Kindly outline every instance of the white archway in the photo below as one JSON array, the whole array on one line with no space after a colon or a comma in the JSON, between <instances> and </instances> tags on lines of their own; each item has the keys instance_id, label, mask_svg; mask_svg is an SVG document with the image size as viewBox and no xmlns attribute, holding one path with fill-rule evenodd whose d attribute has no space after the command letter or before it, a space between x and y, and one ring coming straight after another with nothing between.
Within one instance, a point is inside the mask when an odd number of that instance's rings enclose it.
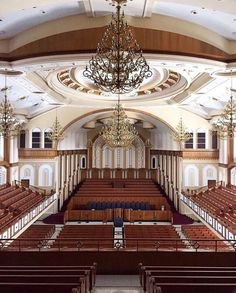
<instances>
[{"instance_id":1,"label":"white archway","mask_svg":"<svg viewBox=\"0 0 236 293\"><path fill-rule=\"evenodd\" d=\"M217 180L217 170L214 166L210 165L206 165L203 169L202 174L202 178L203 186L207 186L208 184L208 180Z\"/></svg>"},{"instance_id":2,"label":"white archway","mask_svg":"<svg viewBox=\"0 0 236 293\"><path fill-rule=\"evenodd\" d=\"M184 183L185 187L195 187L199 186L199 170L197 166L193 164L186 166L184 170Z\"/></svg>"},{"instance_id":3,"label":"white archway","mask_svg":"<svg viewBox=\"0 0 236 293\"><path fill-rule=\"evenodd\" d=\"M29 179L30 183L30 185L34 185L34 169L32 165L26 164L27 165L23 165L20 170L20 180L23 179Z\"/></svg>"},{"instance_id":4,"label":"white archway","mask_svg":"<svg viewBox=\"0 0 236 293\"><path fill-rule=\"evenodd\" d=\"M38 185L46 187L53 186L53 170L51 166L47 164L42 164L39 169L38 180Z\"/></svg>"},{"instance_id":5,"label":"white archway","mask_svg":"<svg viewBox=\"0 0 236 293\"><path fill-rule=\"evenodd\" d=\"M6 168L4 167L0 167L0 185L5 184L6 184Z\"/></svg>"},{"instance_id":6,"label":"white archway","mask_svg":"<svg viewBox=\"0 0 236 293\"><path fill-rule=\"evenodd\" d=\"M231 183L232 185L236 185L236 167L235 167L231 169Z\"/></svg>"}]
</instances>

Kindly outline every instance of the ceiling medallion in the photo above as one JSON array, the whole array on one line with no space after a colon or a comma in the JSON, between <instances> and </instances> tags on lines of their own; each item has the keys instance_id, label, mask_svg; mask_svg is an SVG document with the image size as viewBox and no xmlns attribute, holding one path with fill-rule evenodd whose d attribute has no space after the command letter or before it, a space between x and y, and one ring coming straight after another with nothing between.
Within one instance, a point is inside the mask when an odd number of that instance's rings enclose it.
<instances>
[{"instance_id":1,"label":"ceiling medallion","mask_svg":"<svg viewBox=\"0 0 236 293\"><path fill-rule=\"evenodd\" d=\"M146 100L148 100L146 96L158 93L160 96L165 95L165 91L170 89L174 91L177 87L177 91L181 85L183 77L178 73L174 71L170 70L166 70L161 80L157 77L160 71L154 68L152 77L142 84L137 91L134 91L125 95L123 95L122 99L127 100L132 100L132 97L136 96L142 99L144 95ZM74 67L65 69L57 73L57 80L65 87L76 92L73 94L75 95L79 93L87 94L91 94L99 99L98 95L99 96L104 97L109 97L110 100L114 100L114 95L111 93L102 91L93 83L88 83L86 78L82 74L83 70L78 67Z\"/></svg>"}]
</instances>

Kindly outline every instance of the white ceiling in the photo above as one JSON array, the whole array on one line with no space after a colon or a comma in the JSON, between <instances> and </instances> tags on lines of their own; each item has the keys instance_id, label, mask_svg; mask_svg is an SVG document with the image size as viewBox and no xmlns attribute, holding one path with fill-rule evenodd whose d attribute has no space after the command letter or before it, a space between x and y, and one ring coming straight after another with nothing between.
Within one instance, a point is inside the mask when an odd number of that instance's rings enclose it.
<instances>
[{"instance_id":1,"label":"white ceiling","mask_svg":"<svg viewBox=\"0 0 236 293\"><path fill-rule=\"evenodd\" d=\"M83 0L79 1L73 0L42 0L38 1L34 0L0 0L0 39L6 39L14 36L21 32L38 25L49 21L76 14L81 14L85 13L89 16L96 17L102 16L114 11L114 7L110 6L105 0ZM228 39L236 40L236 0L230 0L167 0L163 1L159 0L134 0L128 3L124 13L134 16L143 17L151 17L152 13L174 17L196 23L212 30Z\"/></svg>"},{"instance_id":2,"label":"white ceiling","mask_svg":"<svg viewBox=\"0 0 236 293\"><path fill-rule=\"evenodd\" d=\"M234 1L234 9L229 12L224 7L231 1L224 0L220 1L214 0L216 1L204 1L207 2L214 2L214 6L210 6L207 9L206 5L202 6L200 1L172 1L174 2L166 1L156 1L154 7L153 12L156 13L174 17L196 23L205 27L221 35L228 39L236 40L236 1ZM216 2L219 2L223 5L219 5L219 11L216 7ZM188 4L182 4L176 2L188 2ZM199 2L199 5L196 5L196 2ZM190 5L191 3L195 3L195 5Z\"/></svg>"},{"instance_id":3,"label":"white ceiling","mask_svg":"<svg viewBox=\"0 0 236 293\"><path fill-rule=\"evenodd\" d=\"M188 86L180 93L173 93L167 98L161 99L157 97L139 99L131 98L125 102L125 106L131 106L135 103L140 106L151 107L157 105L169 106L175 104L208 119L219 113L229 98L230 78L210 77L216 70L225 70L227 64L194 58L160 55L148 57L153 67L160 67L178 72L188 80ZM30 118L60 105L78 104L82 107L93 108L96 100L96 107L113 106L114 102L105 99L98 102L93 95L87 94L86 98L77 101L65 93L59 91L47 84L49 74L64 68L69 68L75 65L85 66L91 56L80 56L75 57L55 56L53 61L43 58L26 62L24 61L12 65L12 69L21 70L25 73L17 77L9 77L7 82L9 89L7 93L17 113L25 115ZM23 1L15 0L0 0L0 38L10 38L27 29L45 22L70 15L86 13L90 17L98 17L114 10L105 0L86 0L82 1L66 0L27 0ZM236 39L233 33L236 29L236 0L190 0L167 0L163 1L147 0L134 0L125 8L126 14L143 17L156 13L174 17L197 23L208 28L229 39ZM1 89L4 84L4 77L0 75L0 102L5 94ZM236 78L233 85L236 89Z\"/></svg>"}]
</instances>

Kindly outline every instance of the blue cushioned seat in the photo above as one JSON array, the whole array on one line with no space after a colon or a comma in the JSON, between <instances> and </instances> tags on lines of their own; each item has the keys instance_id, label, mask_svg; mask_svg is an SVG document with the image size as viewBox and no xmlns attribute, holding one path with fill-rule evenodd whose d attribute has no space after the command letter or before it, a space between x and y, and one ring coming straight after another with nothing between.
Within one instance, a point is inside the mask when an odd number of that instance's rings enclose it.
<instances>
[{"instance_id":1,"label":"blue cushioned seat","mask_svg":"<svg viewBox=\"0 0 236 293\"><path fill-rule=\"evenodd\" d=\"M95 209L96 207L96 202L91 202L91 209Z\"/></svg>"},{"instance_id":2,"label":"blue cushioned seat","mask_svg":"<svg viewBox=\"0 0 236 293\"><path fill-rule=\"evenodd\" d=\"M146 206L144 202L141 202L140 204L140 208L141 210L145 210L146 208Z\"/></svg>"},{"instance_id":3,"label":"blue cushioned seat","mask_svg":"<svg viewBox=\"0 0 236 293\"><path fill-rule=\"evenodd\" d=\"M117 208L121 208L121 202L117 202L116 205Z\"/></svg>"},{"instance_id":4,"label":"blue cushioned seat","mask_svg":"<svg viewBox=\"0 0 236 293\"><path fill-rule=\"evenodd\" d=\"M101 202L97 202L96 208L97 210L101 210L102 209L102 205Z\"/></svg>"},{"instance_id":5,"label":"blue cushioned seat","mask_svg":"<svg viewBox=\"0 0 236 293\"><path fill-rule=\"evenodd\" d=\"M124 210L125 206L125 202L121 202L121 208L123 208Z\"/></svg>"},{"instance_id":6,"label":"blue cushioned seat","mask_svg":"<svg viewBox=\"0 0 236 293\"><path fill-rule=\"evenodd\" d=\"M106 207L106 202L102 202L101 204L101 208L103 211Z\"/></svg>"},{"instance_id":7,"label":"blue cushioned seat","mask_svg":"<svg viewBox=\"0 0 236 293\"><path fill-rule=\"evenodd\" d=\"M118 217L114 219L114 226L117 227L123 227L123 219L119 217Z\"/></svg>"},{"instance_id":8,"label":"blue cushioned seat","mask_svg":"<svg viewBox=\"0 0 236 293\"><path fill-rule=\"evenodd\" d=\"M135 202L131 202L130 204L130 208L135 209Z\"/></svg>"}]
</instances>

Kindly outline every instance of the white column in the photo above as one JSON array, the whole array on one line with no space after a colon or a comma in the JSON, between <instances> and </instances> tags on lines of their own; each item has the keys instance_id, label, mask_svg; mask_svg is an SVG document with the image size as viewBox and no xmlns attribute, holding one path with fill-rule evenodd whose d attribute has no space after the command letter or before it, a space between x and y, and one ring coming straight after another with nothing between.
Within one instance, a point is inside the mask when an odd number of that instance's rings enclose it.
<instances>
[{"instance_id":1,"label":"white column","mask_svg":"<svg viewBox=\"0 0 236 293\"><path fill-rule=\"evenodd\" d=\"M29 148L32 148L32 129L29 130L28 140L28 144Z\"/></svg>"},{"instance_id":2,"label":"white column","mask_svg":"<svg viewBox=\"0 0 236 293\"><path fill-rule=\"evenodd\" d=\"M193 132L193 149L197 149L197 133L195 129Z\"/></svg>"},{"instance_id":3,"label":"white column","mask_svg":"<svg viewBox=\"0 0 236 293\"><path fill-rule=\"evenodd\" d=\"M44 146L45 134L44 130L41 131L40 140L40 147L43 148L44 148Z\"/></svg>"}]
</instances>

